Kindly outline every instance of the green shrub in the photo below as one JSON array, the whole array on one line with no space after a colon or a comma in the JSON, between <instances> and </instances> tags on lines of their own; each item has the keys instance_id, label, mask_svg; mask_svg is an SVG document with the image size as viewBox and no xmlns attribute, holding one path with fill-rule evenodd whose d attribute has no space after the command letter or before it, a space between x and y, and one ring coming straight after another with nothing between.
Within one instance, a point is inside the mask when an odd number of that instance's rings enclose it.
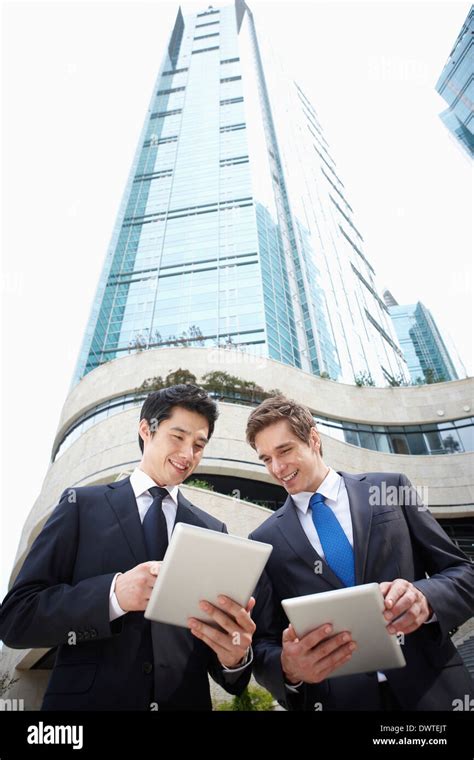
<instances>
[{"instance_id":1,"label":"green shrub","mask_svg":"<svg viewBox=\"0 0 474 760\"><path fill-rule=\"evenodd\" d=\"M204 489L208 490L213 491L214 489L213 485L204 480L196 479L192 479L192 480L185 482L184 485L187 486Z\"/></svg>"},{"instance_id":2,"label":"green shrub","mask_svg":"<svg viewBox=\"0 0 474 760\"><path fill-rule=\"evenodd\" d=\"M235 696L231 701L221 702L216 706L216 710L221 711L272 711L274 700L270 693L264 689L259 687L247 687L240 696Z\"/></svg>"}]
</instances>

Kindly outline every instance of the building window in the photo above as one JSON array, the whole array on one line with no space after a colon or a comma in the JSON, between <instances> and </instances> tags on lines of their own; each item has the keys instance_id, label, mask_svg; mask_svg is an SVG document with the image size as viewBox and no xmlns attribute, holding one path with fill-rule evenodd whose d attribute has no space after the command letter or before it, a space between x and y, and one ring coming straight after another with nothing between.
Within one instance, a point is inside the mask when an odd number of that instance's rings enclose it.
<instances>
[{"instance_id":1,"label":"building window","mask_svg":"<svg viewBox=\"0 0 474 760\"><path fill-rule=\"evenodd\" d=\"M144 147L155 146L177 142L178 138L177 136L171 136L167 138L159 138L154 134L152 137L144 142Z\"/></svg>"},{"instance_id":2,"label":"building window","mask_svg":"<svg viewBox=\"0 0 474 760\"><path fill-rule=\"evenodd\" d=\"M168 177L172 177L173 169L168 169L160 171L157 172L144 174L136 175L134 182L145 181L162 178Z\"/></svg>"},{"instance_id":3,"label":"building window","mask_svg":"<svg viewBox=\"0 0 474 760\"><path fill-rule=\"evenodd\" d=\"M197 17L203 17L220 13L220 10L218 9L210 9L206 11L196 14Z\"/></svg>"},{"instance_id":4,"label":"building window","mask_svg":"<svg viewBox=\"0 0 474 760\"><path fill-rule=\"evenodd\" d=\"M362 252L355 244L340 225L338 225L340 231L345 238L353 248L355 251L361 258L372 272L375 276L375 271L366 258Z\"/></svg>"},{"instance_id":5,"label":"building window","mask_svg":"<svg viewBox=\"0 0 474 760\"><path fill-rule=\"evenodd\" d=\"M168 111L151 113L150 120L154 119L158 119L165 118L169 116L177 115L182 113L182 109L176 109Z\"/></svg>"},{"instance_id":6,"label":"building window","mask_svg":"<svg viewBox=\"0 0 474 760\"><path fill-rule=\"evenodd\" d=\"M186 68L183 68L172 70L163 71L162 76L171 76L175 74L187 72L188 70L187 66Z\"/></svg>"},{"instance_id":7,"label":"building window","mask_svg":"<svg viewBox=\"0 0 474 760\"><path fill-rule=\"evenodd\" d=\"M362 235L359 232L348 216L346 215L339 205L332 196L333 195L329 195L330 198L332 202L336 207L347 222L352 228L361 240L363 241Z\"/></svg>"},{"instance_id":8,"label":"building window","mask_svg":"<svg viewBox=\"0 0 474 760\"><path fill-rule=\"evenodd\" d=\"M234 165L236 164L249 163L249 156L247 155L242 155L244 156L232 157L220 160L220 166Z\"/></svg>"},{"instance_id":9,"label":"building window","mask_svg":"<svg viewBox=\"0 0 474 760\"><path fill-rule=\"evenodd\" d=\"M330 178L326 173L322 167L320 167L321 171L327 180L333 188L336 191L352 213L354 213L352 208L343 195Z\"/></svg>"},{"instance_id":10,"label":"building window","mask_svg":"<svg viewBox=\"0 0 474 760\"><path fill-rule=\"evenodd\" d=\"M199 50L193 50L192 53L193 55L196 54L207 52L214 50L218 50L219 48L219 46L213 46L215 47L211 47Z\"/></svg>"},{"instance_id":11,"label":"building window","mask_svg":"<svg viewBox=\"0 0 474 760\"><path fill-rule=\"evenodd\" d=\"M186 90L185 89L184 85L183 87L172 88L158 91L156 95L166 95Z\"/></svg>"},{"instance_id":12,"label":"building window","mask_svg":"<svg viewBox=\"0 0 474 760\"><path fill-rule=\"evenodd\" d=\"M220 33L218 31L217 33L213 33L196 37L192 38L195 40L199 40L217 36L219 36Z\"/></svg>"},{"instance_id":13,"label":"building window","mask_svg":"<svg viewBox=\"0 0 474 760\"><path fill-rule=\"evenodd\" d=\"M246 128L246 124L244 123L237 123L239 124L227 125L220 127L220 132L222 133L241 130Z\"/></svg>"},{"instance_id":14,"label":"building window","mask_svg":"<svg viewBox=\"0 0 474 760\"><path fill-rule=\"evenodd\" d=\"M381 299L376 292L359 272L351 262L351 267L353 271L358 278L377 301L379 305L385 312L389 313L386 305Z\"/></svg>"},{"instance_id":15,"label":"building window","mask_svg":"<svg viewBox=\"0 0 474 760\"><path fill-rule=\"evenodd\" d=\"M235 97L237 98L225 99L220 101L220 105L234 104L237 103L243 102L243 97Z\"/></svg>"},{"instance_id":16,"label":"building window","mask_svg":"<svg viewBox=\"0 0 474 760\"><path fill-rule=\"evenodd\" d=\"M386 332L370 314L364 307L365 313L368 319L371 323L388 343L397 354L403 359L403 354L395 343Z\"/></svg>"}]
</instances>

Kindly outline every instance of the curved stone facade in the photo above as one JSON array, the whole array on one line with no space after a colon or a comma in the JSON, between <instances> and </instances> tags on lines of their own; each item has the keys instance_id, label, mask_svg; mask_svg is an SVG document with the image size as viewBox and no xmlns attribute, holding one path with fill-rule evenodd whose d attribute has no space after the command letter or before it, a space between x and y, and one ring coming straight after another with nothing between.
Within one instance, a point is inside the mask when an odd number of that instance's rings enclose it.
<instances>
[{"instance_id":1,"label":"curved stone facade","mask_svg":"<svg viewBox=\"0 0 474 760\"><path fill-rule=\"evenodd\" d=\"M86 411L111 398L132 392L146 379L180 369L189 369L199 379L207 372L221 370L258 383L265 390L279 389L285 394L309 406L314 412L337 419L374 424L422 424L459 417L471 411L473 379L415 387L378 388L349 386L322 379L271 360L251 356L235 350L174 348L140 352L105 364L88 374L69 394L63 408L53 449L73 422ZM132 407L95 425L78 438L48 469L41 492L25 524L12 576L16 574L28 548L65 488L112 481L122 472L128 472L138 462L140 453L137 442L137 407ZM336 469L354 473L364 471L403 471L415 485L427 488L429 506L437 517L463 517L471 514L474 500L473 453L466 453L449 456L414 456L387 454L351 445L323 435L324 458ZM271 479L245 440L245 424L250 411L248 406L220 402L220 414L215 431L196 474L222 475L272 483ZM235 507L235 501L228 506L229 516ZM250 523L248 529L242 524L242 535L251 530Z\"/></svg>"}]
</instances>

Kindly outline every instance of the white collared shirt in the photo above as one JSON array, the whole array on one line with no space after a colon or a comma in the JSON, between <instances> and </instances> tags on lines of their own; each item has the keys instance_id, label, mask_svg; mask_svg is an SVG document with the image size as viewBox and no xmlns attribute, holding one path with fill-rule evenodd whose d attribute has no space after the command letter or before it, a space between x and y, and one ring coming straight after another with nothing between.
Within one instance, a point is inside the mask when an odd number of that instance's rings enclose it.
<instances>
[{"instance_id":1,"label":"white collared shirt","mask_svg":"<svg viewBox=\"0 0 474 760\"><path fill-rule=\"evenodd\" d=\"M149 488L158 486L155 481L141 469L136 468L130 477L130 483L136 499L140 518L142 523L149 508L153 502L153 498L149 492ZM178 501L178 486L164 486L170 495L163 498L162 507L166 519L168 534L168 540L170 539L176 517Z\"/></svg>"},{"instance_id":2,"label":"white collared shirt","mask_svg":"<svg viewBox=\"0 0 474 760\"><path fill-rule=\"evenodd\" d=\"M352 547L353 547L353 532L349 501L343 478L330 467L327 475L316 491L324 496L326 504L332 509ZM291 496L297 508L297 514L306 536L317 553L325 560L325 555L312 518L312 511L308 505L314 492L301 492Z\"/></svg>"},{"instance_id":3,"label":"white collared shirt","mask_svg":"<svg viewBox=\"0 0 474 760\"><path fill-rule=\"evenodd\" d=\"M149 488L157 486L156 482L140 468L136 468L130 477L130 484L134 493L141 523L143 524L144 518L154 499L149 492ZM178 486L164 486L170 495L164 498L162 504L163 513L166 520L168 535L168 540L170 540L176 517L178 501ZM116 578L121 573L117 573L114 577L111 586L109 598L109 618L110 622L127 613L119 605L115 592L115 586Z\"/></svg>"}]
</instances>

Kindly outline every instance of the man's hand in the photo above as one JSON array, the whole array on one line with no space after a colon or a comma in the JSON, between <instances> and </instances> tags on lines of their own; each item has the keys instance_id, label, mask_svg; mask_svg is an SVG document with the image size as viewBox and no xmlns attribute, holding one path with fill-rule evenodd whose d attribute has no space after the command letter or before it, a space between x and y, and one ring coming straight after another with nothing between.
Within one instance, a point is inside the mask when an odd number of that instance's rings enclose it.
<instances>
[{"instance_id":1,"label":"man's hand","mask_svg":"<svg viewBox=\"0 0 474 760\"><path fill-rule=\"evenodd\" d=\"M218 629L194 618L189 618L189 626L193 635L205 642L216 654L222 666L232 668L237 667L247 653L252 641L252 637L256 627L250 615L256 601L252 596L246 608L226 596L218 596L219 608L204 600L200 602L200 606L223 630Z\"/></svg>"},{"instance_id":2,"label":"man's hand","mask_svg":"<svg viewBox=\"0 0 474 760\"><path fill-rule=\"evenodd\" d=\"M283 631L281 662L283 672L288 683L296 684L302 681L306 683L319 683L329 676L335 669L350 659L357 645L352 639L350 632L346 631L331 636L333 626L326 624L318 627L300 639L298 639L292 625Z\"/></svg>"},{"instance_id":3,"label":"man's hand","mask_svg":"<svg viewBox=\"0 0 474 760\"><path fill-rule=\"evenodd\" d=\"M157 561L147 561L118 576L115 585L115 595L120 606L125 612L134 611L143 611L145 610L157 577L162 563Z\"/></svg>"},{"instance_id":4,"label":"man's hand","mask_svg":"<svg viewBox=\"0 0 474 760\"><path fill-rule=\"evenodd\" d=\"M383 582L378 584L385 599L385 607L384 618L391 624L386 627L389 633L402 633L407 634L416 630L432 616L432 611L424 594L411 583L403 579L396 579L391 582Z\"/></svg>"}]
</instances>

